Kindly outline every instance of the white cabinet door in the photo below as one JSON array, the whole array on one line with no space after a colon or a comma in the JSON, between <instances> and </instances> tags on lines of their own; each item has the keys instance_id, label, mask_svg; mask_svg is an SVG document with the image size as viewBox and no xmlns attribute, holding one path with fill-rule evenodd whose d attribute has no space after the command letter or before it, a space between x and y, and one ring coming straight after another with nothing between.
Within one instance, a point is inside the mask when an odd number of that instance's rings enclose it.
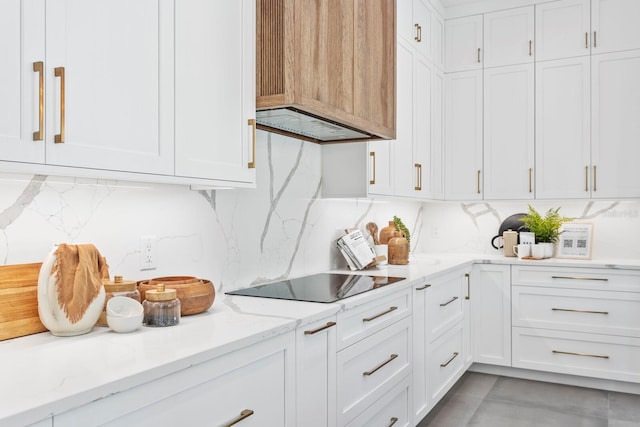
<instances>
[{"instance_id":1,"label":"white cabinet door","mask_svg":"<svg viewBox=\"0 0 640 427\"><path fill-rule=\"evenodd\" d=\"M432 198L437 199L444 199L443 168L444 154L443 156L444 142L444 104L445 82L445 75L435 67L432 74L431 96L431 168L428 174L423 175L428 179L432 194Z\"/></svg>"},{"instance_id":2,"label":"white cabinet door","mask_svg":"<svg viewBox=\"0 0 640 427\"><path fill-rule=\"evenodd\" d=\"M587 198L590 196L589 176L590 154L590 57L578 57L577 58L540 62L536 63L536 150L535 193L537 199Z\"/></svg>"},{"instance_id":3,"label":"white cabinet door","mask_svg":"<svg viewBox=\"0 0 640 427\"><path fill-rule=\"evenodd\" d=\"M528 6L484 14L484 68L533 62L534 20L534 6Z\"/></svg>"},{"instance_id":4,"label":"white cabinet door","mask_svg":"<svg viewBox=\"0 0 640 427\"><path fill-rule=\"evenodd\" d=\"M255 2L247 0L228 2L213 2L205 0L177 1L175 10L176 64L175 123L176 145L176 175L255 184L255 168L249 164L255 161L255 130L249 120L255 118Z\"/></svg>"},{"instance_id":5,"label":"white cabinet door","mask_svg":"<svg viewBox=\"0 0 640 427\"><path fill-rule=\"evenodd\" d=\"M336 320L334 316L305 326L296 330L296 397L297 401L296 412L296 425L314 427L328 427L336 425L336 403L335 399L336 391Z\"/></svg>"},{"instance_id":6,"label":"white cabinet door","mask_svg":"<svg viewBox=\"0 0 640 427\"><path fill-rule=\"evenodd\" d=\"M2 61L0 68L0 161L14 161L38 163L44 163L44 123L40 119L44 120L44 112L39 109L40 103L44 101L45 19L44 20L45 5L44 0L8 0L0 3L0 57Z\"/></svg>"},{"instance_id":7,"label":"white cabinet door","mask_svg":"<svg viewBox=\"0 0 640 427\"><path fill-rule=\"evenodd\" d=\"M432 182L429 178L432 167L436 160L431 157L432 152L431 147L431 96L432 68L431 63L420 56L416 56L414 63L414 72L413 91L414 95L413 110L414 133L413 142L413 164L414 180L413 193L414 197L427 198L432 198L433 194Z\"/></svg>"},{"instance_id":8,"label":"white cabinet door","mask_svg":"<svg viewBox=\"0 0 640 427\"><path fill-rule=\"evenodd\" d=\"M46 37L47 137L46 164L55 165L172 175L174 171L173 138L173 0L56 0L46 2Z\"/></svg>"},{"instance_id":9,"label":"white cabinet door","mask_svg":"<svg viewBox=\"0 0 640 427\"><path fill-rule=\"evenodd\" d=\"M483 19L481 14L472 16L447 20L445 24L445 55L446 71L450 72L482 69Z\"/></svg>"},{"instance_id":10,"label":"white cabinet door","mask_svg":"<svg viewBox=\"0 0 640 427\"><path fill-rule=\"evenodd\" d=\"M510 265L492 265L476 264L473 268L472 275L473 291L471 311L472 317L473 353L474 362L505 366L511 366L511 278Z\"/></svg>"},{"instance_id":11,"label":"white cabinet door","mask_svg":"<svg viewBox=\"0 0 640 427\"><path fill-rule=\"evenodd\" d=\"M369 180L368 193L375 195L394 195L394 177L393 170L394 160L393 145L396 141L383 140L379 141L368 142L369 153L368 174Z\"/></svg>"},{"instance_id":12,"label":"white cabinet door","mask_svg":"<svg viewBox=\"0 0 640 427\"><path fill-rule=\"evenodd\" d=\"M592 0L591 9L592 43L593 41L592 54L635 49L640 48L640 25L638 25L638 17L640 17L640 2L636 0Z\"/></svg>"},{"instance_id":13,"label":"white cabinet door","mask_svg":"<svg viewBox=\"0 0 640 427\"><path fill-rule=\"evenodd\" d=\"M427 383L427 373L428 365L427 358L429 353L430 343L430 331L427 321L427 310L428 302L431 297L430 289L433 284L428 283L418 283L413 286L413 313L412 317L413 321L413 336L412 341L413 363L412 375L413 377L413 420L415 425L426 416L431 408Z\"/></svg>"},{"instance_id":14,"label":"white cabinet door","mask_svg":"<svg viewBox=\"0 0 640 427\"><path fill-rule=\"evenodd\" d=\"M640 169L637 162L640 157L640 50L592 56L591 68L592 76L592 90L591 94L592 112L592 127L591 131L592 143L592 198L627 198L640 197Z\"/></svg>"},{"instance_id":15,"label":"white cabinet door","mask_svg":"<svg viewBox=\"0 0 640 427\"><path fill-rule=\"evenodd\" d=\"M578 56L589 55L591 46L590 27L590 0L561 0L536 5L535 31L536 43L535 57L537 61L541 61Z\"/></svg>"},{"instance_id":16,"label":"white cabinet door","mask_svg":"<svg viewBox=\"0 0 640 427\"><path fill-rule=\"evenodd\" d=\"M440 69L444 68L445 45L445 20L434 10L431 16L431 58L433 65Z\"/></svg>"},{"instance_id":17,"label":"white cabinet door","mask_svg":"<svg viewBox=\"0 0 640 427\"><path fill-rule=\"evenodd\" d=\"M416 45L418 52L430 59L431 59L431 51L432 41L430 35L430 30L432 26L432 18L433 12L427 0L413 0L414 5L413 8L414 19L416 22L418 31Z\"/></svg>"},{"instance_id":18,"label":"white cabinet door","mask_svg":"<svg viewBox=\"0 0 640 427\"><path fill-rule=\"evenodd\" d=\"M482 152L483 100L482 95L483 87L482 70L447 74L445 78L446 95L445 106L445 158L444 162L445 174L445 200L482 200L481 176L482 172Z\"/></svg>"},{"instance_id":19,"label":"white cabinet door","mask_svg":"<svg viewBox=\"0 0 640 427\"><path fill-rule=\"evenodd\" d=\"M534 135L534 64L523 64L486 69L484 73L484 199L533 199Z\"/></svg>"}]
</instances>

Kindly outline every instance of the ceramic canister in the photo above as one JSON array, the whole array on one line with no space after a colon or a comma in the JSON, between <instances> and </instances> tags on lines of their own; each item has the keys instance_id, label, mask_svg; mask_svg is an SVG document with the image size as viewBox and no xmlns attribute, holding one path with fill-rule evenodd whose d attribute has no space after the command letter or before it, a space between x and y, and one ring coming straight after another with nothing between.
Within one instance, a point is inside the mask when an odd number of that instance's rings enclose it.
<instances>
[{"instance_id":1,"label":"ceramic canister","mask_svg":"<svg viewBox=\"0 0 640 427\"><path fill-rule=\"evenodd\" d=\"M516 255L513 250L513 247L517 245L518 235L517 231L508 230L503 232L504 250L504 256L511 257L515 257Z\"/></svg>"}]
</instances>

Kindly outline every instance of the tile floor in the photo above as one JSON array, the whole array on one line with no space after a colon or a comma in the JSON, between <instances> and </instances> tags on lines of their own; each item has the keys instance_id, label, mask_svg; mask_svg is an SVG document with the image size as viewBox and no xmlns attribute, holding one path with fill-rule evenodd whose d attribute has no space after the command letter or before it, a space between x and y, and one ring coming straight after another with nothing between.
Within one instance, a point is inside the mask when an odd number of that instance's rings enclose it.
<instances>
[{"instance_id":1,"label":"tile floor","mask_svg":"<svg viewBox=\"0 0 640 427\"><path fill-rule=\"evenodd\" d=\"M590 427L640 427L640 396L572 386L512 378L471 372L467 372L430 413L419 423L418 427Z\"/></svg>"}]
</instances>

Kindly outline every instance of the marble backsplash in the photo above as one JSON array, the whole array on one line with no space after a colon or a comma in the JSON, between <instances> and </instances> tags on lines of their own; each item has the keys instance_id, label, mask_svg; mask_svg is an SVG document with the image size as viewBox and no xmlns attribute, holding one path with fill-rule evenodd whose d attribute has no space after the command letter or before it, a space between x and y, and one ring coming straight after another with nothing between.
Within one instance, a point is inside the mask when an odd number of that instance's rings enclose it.
<instances>
[{"instance_id":1,"label":"marble backsplash","mask_svg":"<svg viewBox=\"0 0 640 427\"><path fill-rule=\"evenodd\" d=\"M346 266L334 245L345 228L364 227L367 222L374 221L382 228L394 215L400 216L412 232L412 250L416 252L473 252L486 254L497 253L489 244L503 218L513 213L526 212L527 204L514 202L468 203L354 199L320 199L321 179L320 146L259 131L257 149L257 189L195 191L183 186L66 178L47 176L0 173L0 265L42 261L55 243L93 243L108 260L111 273L133 280L172 275L191 275L212 280L218 289L229 290L286 277L293 277ZM561 214L595 221L594 258L640 258L640 201L601 202L579 201L556 201L552 203L533 202L538 210L561 206ZM156 236L156 270L140 270L140 236Z\"/></svg>"}]
</instances>

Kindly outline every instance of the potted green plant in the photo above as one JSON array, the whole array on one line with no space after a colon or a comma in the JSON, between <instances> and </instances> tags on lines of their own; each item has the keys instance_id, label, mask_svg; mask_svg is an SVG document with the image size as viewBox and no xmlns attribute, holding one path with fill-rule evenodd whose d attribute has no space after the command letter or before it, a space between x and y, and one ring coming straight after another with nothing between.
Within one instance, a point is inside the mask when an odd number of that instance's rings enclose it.
<instances>
[{"instance_id":1,"label":"potted green plant","mask_svg":"<svg viewBox=\"0 0 640 427\"><path fill-rule=\"evenodd\" d=\"M555 245L559 239L561 225L574 219L573 218L561 216L559 213L560 207L553 209L549 209L544 216L537 211L529 204L527 215L521 219L525 227L535 234L535 238L536 244L545 244L544 256L545 258L553 256Z\"/></svg>"}]
</instances>

